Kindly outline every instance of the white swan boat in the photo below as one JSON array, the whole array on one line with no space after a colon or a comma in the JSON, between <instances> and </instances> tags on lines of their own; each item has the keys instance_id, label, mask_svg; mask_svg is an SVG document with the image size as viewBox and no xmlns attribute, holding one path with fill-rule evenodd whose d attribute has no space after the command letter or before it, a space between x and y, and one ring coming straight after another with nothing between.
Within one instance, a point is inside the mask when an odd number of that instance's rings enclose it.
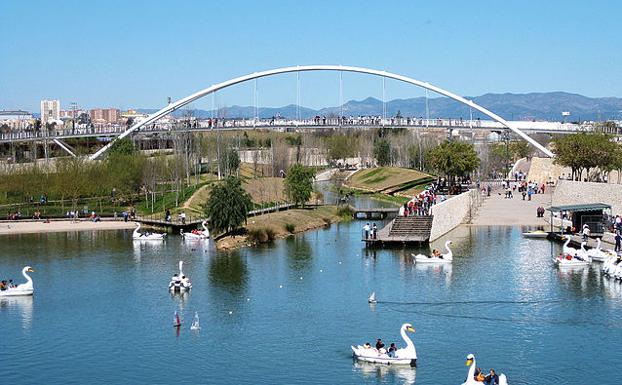
<instances>
[{"instance_id":1,"label":"white swan boat","mask_svg":"<svg viewBox=\"0 0 622 385\"><path fill-rule=\"evenodd\" d=\"M610 256L615 255L615 252L609 251L603 251L601 248L601 240L600 238L596 238L597 244L596 248L593 248L587 251L587 255L591 257L593 261L603 262L609 258Z\"/></svg>"},{"instance_id":2,"label":"white swan boat","mask_svg":"<svg viewBox=\"0 0 622 385\"><path fill-rule=\"evenodd\" d=\"M184 275L183 270L183 261L179 260L179 273L173 275L169 284L169 290L172 292L185 292L189 291L192 287L192 283L191 283L189 278Z\"/></svg>"},{"instance_id":3,"label":"white swan boat","mask_svg":"<svg viewBox=\"0 0 622 385\"><path fill-rule=\"evenodd\" d=\"M603 264L602 269L601 271L607 276L613 276L620 262L619 258L615 255L612 255L608 258L607 258Z\"/></svg>"},{"instance_id":4,"label":"white swan boat","mask_svg":"<svg viewBox=\"0 0 622 385\"><path fill-rule=\"evenodd\" d=\"M13 287L9 287L4 290L0 290L0 297L21 296L32 296L34 292L33 281L31 277L27 273L35 271L29 266L25 266L22 270L22 275L26 278L27 282L22 284L17 285Z\"/></svg>"},{"instance_id":5,"label":"white swan boat","mask_svg":"<svg viewBox=\"0 0 622 385\"><path fill-rule=\"evenodd\" d=\"M184 234L183 229L180 231L181 235L184 239L191 240L197 240L208 239L210 236L209 230L206 226L206 220L201 223L203 230L192 230L191 232L185 233Z\"/></svg>"},{"instance_id":6,"label":"white swan boat","mask_svg":"<svg viewBox=\"0 0 622 385\"><path fill-rule=\"evenodd\" d=\"M418 255L411 254L415 263L451 263L453 259L453 254L449 246L453 242L449 240L445 242L445 246L447 253L443 254L440 256L428 256L421 254L416 254Z\"/></svg>"},{"instance_id":7,"label":"white swan boat","mask_svg":"<svg viewBox=\"0 0 622 385\"><path fill-rule=\"evenodd\" d=\"M133 236L132 236L134 240L164 240L166 233L149 233L151 232L141 233L139 231L141 227L140 221L136 223L137 226L133 232Z\"/></svg>"},{"instance_id":8,"label":"white swan boat","mask_svg":"<svg viewBox=\"0 0 622 385\"><path fill-rule=\"evenodd\" d=\"M468 354L466 364L469 368L466 381L461 385L481 385L484 383L479 381L475 380L475 376L476 362L474 354ZM499 385L508 385L507 378L503 373L498 374L499 380Z\"/></svg>"},{"instance_id":9,"label":"white swan boat","mask_svg":"<svg viewBox=\"0 0 622 385\"><path fill-rule=\"evenodd\" d=\"M563 267L581 267L590 265L592 261L590 257L587 255L587 251L584 249L585 241L581 245L581 250L584 252L578 252L574 254L563 253L553 260L558 266Z\"/></svg>"},{"instance_id":10,"label":"white swan boat","mask_svg":"<svg viewBox=\"0 0 622 385\"><path fill-rule=\"evenodd\" d=\"M401 326L400 333L407 347L396 350L394 356L391 356L387 353L379 351L372 347L366 347L361 345L351 346L354 358L361 361L373 363L392 365L409 365L413 367L416 366L417 356L415 347L412 341L406 333L408 331L413 332L415 331L411 324L406 323Z\"/></svg>"}]
</instances>

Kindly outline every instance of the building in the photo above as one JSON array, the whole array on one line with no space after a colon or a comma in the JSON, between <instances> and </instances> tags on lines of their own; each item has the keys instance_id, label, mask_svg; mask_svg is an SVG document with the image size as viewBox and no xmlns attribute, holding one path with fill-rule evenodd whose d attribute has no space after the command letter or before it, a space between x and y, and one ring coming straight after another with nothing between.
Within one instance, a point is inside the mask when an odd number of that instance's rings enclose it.
<instances>
[{"instance_id":1,"label":"building","mask_svg":"<svg viewBox=\"0 0 622 385\"><path fill-rule=\"evenodd\" d=\"M60 100L41 100L41 122L44 127L48 123L56 123L60 122Z\"/></svg>"},{"instance_id":2,"label":"building","mask_svg":"<svg viewBox=\"0 0 622 385\"><path fill-rule=\"evenodd\" d=\"M120 117L120 111L114 108L110 108L104 109L98 108L96 109L91 109L89 112L90 118L93 124L97 125L101 125L118 124Z\"/></svg>"},{"instance_id":3,"label":"building","mask_svg":"<svg viewBox=\"0 0 622 385\"><path fill-rule=\"evenodd\" d=\"M32 124L33 120L32 114L26 111L20 110L0 110L0 128L11 131L16 130L24 130L28 128L28 126Z\"/></svg>"}]
</instances>

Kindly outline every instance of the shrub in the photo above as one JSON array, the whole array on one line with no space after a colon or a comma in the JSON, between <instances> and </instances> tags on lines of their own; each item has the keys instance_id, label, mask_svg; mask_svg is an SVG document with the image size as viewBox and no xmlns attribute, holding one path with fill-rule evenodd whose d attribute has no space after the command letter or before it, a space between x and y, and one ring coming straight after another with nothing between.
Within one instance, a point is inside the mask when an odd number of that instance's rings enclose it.
<instances>
[{"instance_id":1,"label":"shrub","mask_svg":"<svg viewBox=\"0 0 622 385\"><path fill-rule=\"evenodd\" d=\"M350 206L340 206L337 211L337 215L343 218L351 219L353 217L354 213L354 212Z\"/></svg>"},{"instance_id":2,"label":"shrub","mask_svg":"<svg viewBox=\"0 0 622 385\"><path fill-rule=\"evenodd\" d=\"M323 217L322 220L324 221L325 225L325 226L329 226L333 223L332 222L331 218L327 217Z\"/></svg>"},{"instance_id":3,"label":"shrub","mask_svg":"<svg viewBox=\"0 0 622 385\"><path fill-rule=\"evenodd\" d=\"M295 224L291 223L286 223L284 226L285 230L289 232L290 233L294 233L295 229Z\"/></svg>"},{"instance_id":4,"label":"shrub","mask_svg":"<svg viewBox=\"0 0 622 385\"><path fill-rule=\"evenodd\" d=\"M247 234L248 238L251 242L260 244L261 243L267 243L273 241L275 238L275 230L270 227L267 228L263 227L254 229L250 229Z\"/></svg>"}]
</instances>

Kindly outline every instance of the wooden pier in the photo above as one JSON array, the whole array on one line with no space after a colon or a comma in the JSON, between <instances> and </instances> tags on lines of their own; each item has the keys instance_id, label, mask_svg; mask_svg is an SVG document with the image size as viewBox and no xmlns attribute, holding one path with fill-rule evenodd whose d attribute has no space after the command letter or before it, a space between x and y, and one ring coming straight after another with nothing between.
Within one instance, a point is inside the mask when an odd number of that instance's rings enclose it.
<instances>
[{"instance_id":1,"label":"wooden pier","mask_svg":"<svg viewBox=\"0 0 622 385\"><path fill-rule=\"evenodd\" d=\"M363 232L362 239L368 247L377 246L383 246L388 244L425 243L429 242L430 234L433 220L433 216L411 216L407 217L397 217L384 227L378 231L375 237L369 232L367 239Z\"/></svg>"}]
</instances>

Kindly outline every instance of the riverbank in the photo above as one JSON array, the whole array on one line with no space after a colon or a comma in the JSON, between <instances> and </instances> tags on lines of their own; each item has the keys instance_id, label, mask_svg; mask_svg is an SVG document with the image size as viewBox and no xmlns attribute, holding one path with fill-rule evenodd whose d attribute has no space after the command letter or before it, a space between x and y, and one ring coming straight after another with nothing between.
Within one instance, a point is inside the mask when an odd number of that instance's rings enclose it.
<instances>
[{"instance_id":1,"label":"riverbank","mask_svg":"<svg viewBox=\"0 0 622 385\"><path fill-rule=\"evenodd\" d=\"M119 220L103 220L99 222L94 222L87 220L81 220L77 222L69 220L55 220L47 223L43 221L18 221L4 222L0 223L0 235L17 234L42 233L80 231L111 230L134 229L135 225L134 222L126 222Z\"/></svg>"},{"instance_id":2,"label":"riverbank","mask_svg":"<svg viewBox=\"0 0 622 385\"><path fill-rule=\"evenodd\" d=\"M271 229L274 233L274 239L281 239L299 233L324 227L342 220L342 217L338 216L336 206L324 206L314 209L295 209L262 215L260 216L248 218L248 222L245 228L247 232L259 231L263 229ZM231 236L224 237L215 242L217 250L230 250L242 247L255 245L256 243L249 238L248 234L243 235ZM293 225L293 228L287 229L287 225Z\"/></svg>"}]
</instances>

